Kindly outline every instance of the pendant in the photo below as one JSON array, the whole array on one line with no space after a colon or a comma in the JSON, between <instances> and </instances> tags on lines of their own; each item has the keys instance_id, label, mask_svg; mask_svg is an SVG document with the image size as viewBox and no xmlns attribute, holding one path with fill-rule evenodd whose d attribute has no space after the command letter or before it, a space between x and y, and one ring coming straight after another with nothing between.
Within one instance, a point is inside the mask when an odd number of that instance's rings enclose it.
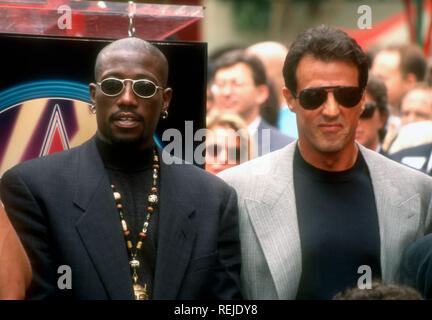
<instances>
[{"instance_id":1,"label":"pendant","mask_svg":"<svg viewBox=\"0 0 432 320\"><path fill-rule=\"evenodd\" d=\"M138 284L134 284L133 287L135 298L135 300L149 300L149 297L147 293L146 285L145 283L144 287Z\"/></svg>"}]
</instances>

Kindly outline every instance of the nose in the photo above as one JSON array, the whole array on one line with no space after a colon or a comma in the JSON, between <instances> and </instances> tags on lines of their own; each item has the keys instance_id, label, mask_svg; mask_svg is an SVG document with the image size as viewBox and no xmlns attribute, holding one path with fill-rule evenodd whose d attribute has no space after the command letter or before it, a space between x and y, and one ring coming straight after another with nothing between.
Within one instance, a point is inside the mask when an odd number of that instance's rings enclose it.
<instances>
[{"instance_id":1,"label":"nose","mask_svg":"<svg viewBox=\"0 0 432 320\"><path fill-rule=\"evenodd\" d=\"M340 106L338 102L335 99L333 92L328 92L327 98L323 105L323 108L322 113L325 117L332 118L336 118L339 116L340 112Z\"/></svg>"},{"instance_id":2,"label":"nose","mask_svg":"<svg viewBox=\"0 0 432 320\"><path fill-rule=\"evenodd\" d=\"M136 107L138 103L137 102L137 98L134 92L133 93L132 83L129 81L125 81L124 86L125 84L125 86L119 97L117 102L119 106L128 107Z\"/></svg>"}]
</instances>

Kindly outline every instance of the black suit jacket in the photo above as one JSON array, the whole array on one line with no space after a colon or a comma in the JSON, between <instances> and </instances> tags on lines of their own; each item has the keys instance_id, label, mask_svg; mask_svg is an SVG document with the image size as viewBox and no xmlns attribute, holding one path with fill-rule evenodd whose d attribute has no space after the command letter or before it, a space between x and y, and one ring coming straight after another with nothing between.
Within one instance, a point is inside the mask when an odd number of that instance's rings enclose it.
<instances>
[{"instance_id":1,"label":"black suit jacket","mask_svg":"<svg viewBox=\"0 0 432 320\"><path fill-rule=\"evenodd\" d=\"M417 289L426 299L432 299L432 234L428 234L407 247L403 255L401 265L401 278L403 283Z\"/></svg>"},{"instance_id":2,"label":"black suit jacket","mask_svg":"<svg viewBox=\"0 0 432 320\"><path fill-rule=\"evenodd\" d=\"M406 158L414 157L418 157L419 159L423 159L423 161L419 163L420 167L415 167L411 166L412 167L428 174L432 176L432 171L427 169L428 164L432 155L432 143L427 143L429 144L425 144L417 146L404 149L390 155L389 158L390 158L400 163L410 166L410 165Z\"/></svg>"},{"instance_id":3,"label":"black suit jacket","mask_svg":"<svg viewBox=\"0 0 432 320\"><path fill-rule=\"evenodd\" d=\"M81 146L73 149L19 164L5 173L1 182L1 196L11 220L17 231L29 256L33 270L33 279L29 294L30 298L67 297L78 299L133 299L132 280L125 243L107 174L93 138ZM240 269L240 249L238 231L237 197L235 191L218 178L192 165L184 164L166 165L160 156L161 171L159 225L153 299L240 299L239 277ZM69 265L72 271L72 289L58 290L57 280L62 274L57 273L60 265Z\"/></svg>"},{"instance_id":4,"label":"black suit jacket","mask_svg":"<svg viewBox=\"0 0 432 320\"><path fill-rule=\"evenodd\" d=\"M266 152L265 151L263 155L263 151L269 150L271 152L275 151L284 147L295 140L295 139L284 134L279 130L275 127L271 125L262 118L257 128L255 140L257 145L258 151L258 156L263 156ZM264 134L265 130L267 130L269 135ZM266 141L267 136L269 139L269 141Z\"/></svg>"}]
</instances>

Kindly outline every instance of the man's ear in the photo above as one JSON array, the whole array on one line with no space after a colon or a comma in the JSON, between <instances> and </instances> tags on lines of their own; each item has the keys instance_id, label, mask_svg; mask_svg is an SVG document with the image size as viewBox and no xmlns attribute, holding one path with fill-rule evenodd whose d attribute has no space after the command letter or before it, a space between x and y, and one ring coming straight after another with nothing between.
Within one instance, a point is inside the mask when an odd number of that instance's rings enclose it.
<instances>
[{"instance_id":1,"label":"man's ear","mask_svg":"<svg viewBox=\"0 0 432 320\"><path fill-rule=\"evenodd\" d=\"M90 96L92 105L95 105L95 98L97 86L95 83L90 83L89 86Z\"/></svg>"},{"instance_id":2,"label":"man's ear","mask_svg":"<svg viewBox=\"0 0 432 320\"><path fill-rule=\"evenodd\" d=\"M292 112L296 112L295 104L296 100L289 89L285 87L282 89L283 95L284 97L288 107Z\"/></svg>"},{"instance_id":3,"label":"man's ear","mask_svg":"<svg viewBox=\"0 0 432 320\"><path fill-rule=\"evenodd\" d=\"M165 88L163 92L163 105L161 111L162 112L167 111L169 107L170 102L172 97L172 88Z\"/></svg>"},{"instance_id":4,"label":"man's ear","mask_svg":"<svg viewBox=\"0 0 432 320\"><path fill-rule=\"evenodd\" d=\"M389 112L386 110L381 112L380 113L380 129L384 128L387 120L389 116Z\"/></svg>"},{"instance_id":5,"label":"man's ear","mask_svg":"<svg viewBox=\"0 0 432 320\"><path fill-rule=\"evenodd\" d=\"M267 85L263 84L256 87L256 88L258 91L258 93L256 97L256 103L259 105L263 104L268 98L269 96L269 89Z\"/></svg>"}]
</instances>

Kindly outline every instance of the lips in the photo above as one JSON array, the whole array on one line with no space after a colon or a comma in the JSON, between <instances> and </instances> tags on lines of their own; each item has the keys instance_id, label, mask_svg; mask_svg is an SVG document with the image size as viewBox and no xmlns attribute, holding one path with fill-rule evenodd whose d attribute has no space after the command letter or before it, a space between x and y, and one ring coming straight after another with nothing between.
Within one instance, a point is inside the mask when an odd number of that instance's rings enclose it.
<instances>
[{"instance_id":1,"label":"lips","mask_svg":"<svg viewBox=\"0 0 432 320\"><path fill-rule=\"evenodd\" d=\"M132 112L118 112L112 116L112 121L117 127L126 128L131 128L136 126L142 121L142 117Z\"/></svg>"},{"instance_id":2,"label":"lips","mask_svg":"<svg viewBox=\"0 0 432 320\"><path fill-rule=\"evenodd\" d=\"M341 130L342 129L342 125L339 123L323 123L325 124L320 124L319 127L324 133L335 133Z\"/></svg>"}]
</instances>

